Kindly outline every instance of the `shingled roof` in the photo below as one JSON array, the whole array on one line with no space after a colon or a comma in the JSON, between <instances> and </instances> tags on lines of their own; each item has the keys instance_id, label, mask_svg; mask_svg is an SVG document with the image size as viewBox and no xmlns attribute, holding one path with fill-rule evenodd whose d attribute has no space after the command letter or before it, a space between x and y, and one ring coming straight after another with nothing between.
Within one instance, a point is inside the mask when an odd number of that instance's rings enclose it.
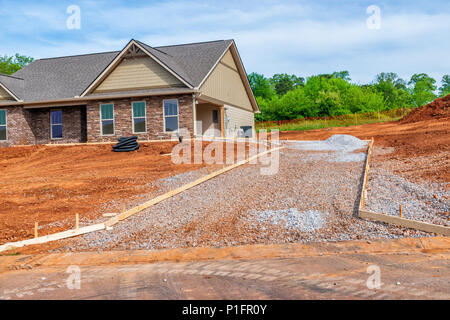
<instances>
[{"instance_id":1,"label":"shingled roof","mask_svg":"<svg viewBox=\"0 0 450 320\"><path fill-rule=\"evenodd\" d=\"M20 100L27 102L49 101L61 99L73 98L82 94L114 60L122 51L107 52L36 60L31 63L11 76L0 76L0 82ZM234 40L225 40L159 47L152 47L144 43L134 40L141 46L173 72L194 88L199 86L220 58L231 45Z\"/></svg>"},{"instance_id":2,"label":"shingled roof","mask_svg":"<svg viewBox=\"0 0 450 320\"><path fill-rule=\"evenodd\" d=\"M0 74L0 84L1 84L15 97L19 99L21 99L19 97L23 94L24 84L24 80L21 78L15 76L11 76L3 74Z\"/></svg>"}]
</instances>

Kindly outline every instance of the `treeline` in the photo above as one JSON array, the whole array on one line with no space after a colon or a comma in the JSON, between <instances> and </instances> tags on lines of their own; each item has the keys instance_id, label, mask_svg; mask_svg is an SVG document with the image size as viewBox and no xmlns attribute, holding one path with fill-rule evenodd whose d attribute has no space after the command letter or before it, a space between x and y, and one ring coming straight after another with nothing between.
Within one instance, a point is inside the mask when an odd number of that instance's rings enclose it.
<instances>
[{"instance_id":1,"label":"treeline","mask_svg":"<svg viewBox=\"0 0 450 320\"><path fill-rule=\"evenodd\" d=\"M360 113L367 113L409 107L417 107L428 103L438 97L435 93L437 89L436 80L423 73L413 75L409 81L402 80L396 73L379 73L372 83L361 85L352 83L348 70L329 74L323 74L312 76L306 79L295 75L277 74L271 78L267 78L260 74L252 73L248 77L262 114L256 114L256 121L300 119L306 117L321 117ZM445 75L442 79L442 85L439 89L439 96L450 94L450 75Z\"/></svg>"}]
</instances>

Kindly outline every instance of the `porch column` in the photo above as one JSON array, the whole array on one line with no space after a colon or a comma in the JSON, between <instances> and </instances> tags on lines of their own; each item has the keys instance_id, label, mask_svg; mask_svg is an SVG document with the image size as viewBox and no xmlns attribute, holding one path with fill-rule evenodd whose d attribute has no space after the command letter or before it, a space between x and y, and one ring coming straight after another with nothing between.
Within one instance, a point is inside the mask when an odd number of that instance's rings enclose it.
<instances>
[{"instance_id":1,"label":"porch column","mask_svg":"<svg viewBox=\"0 0 450 320\"><path fill-rule=\"evenodd\" d=\"M192 95L193 101L193 129L194 131L192 135L195 138L197 134L197 118L196 105L197 103L195 94Z\"/></svg>"},{"instance_id":2,"label":"porch column","mask_svg":"<svg viewBox=\"0 0 450 320\"><path fill-rule=\"evenodd\" d=\"M224 105L220 106L220 111L221 127L221 137L224 138L225 138L225 122L224 118L225 114L224 110L224 106L222 106Z\"/></svg>"}]
</instances>

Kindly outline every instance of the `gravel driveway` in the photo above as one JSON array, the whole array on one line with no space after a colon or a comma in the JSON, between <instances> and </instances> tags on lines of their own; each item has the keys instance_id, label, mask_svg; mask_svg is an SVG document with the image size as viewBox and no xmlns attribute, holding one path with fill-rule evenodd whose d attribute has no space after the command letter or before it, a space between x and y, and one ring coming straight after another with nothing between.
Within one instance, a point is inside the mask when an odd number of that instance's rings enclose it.
<instances>
[{"instance_id":1,"label":"gravel driveway","mask_svg":"<svg viewBox=\"0 0 450 320\"><path fill-rule=\"evenodd\" d=\"M246 244L324 241L337 241L355 239L393 238L405 236L427 236L422 232L389 226L384 224L366 221L357 218L357 208L359 201L359 194L365 157L359 155L363 150L306 150L291 142L280 153L280 166L278 175L264 176L260 174L260 165L245 165L228 172L160 203L114 226L114 230L91 233L75 239L70 243L55 251L129 249L153 249L210 246L220 247ZM207 174L204 169L157 181L160 194L187 183ZM142 203L144 199L136 200L136 205ZM117 207L117 204L111 203L111 207Z\"/></svg>"}]
</instances>

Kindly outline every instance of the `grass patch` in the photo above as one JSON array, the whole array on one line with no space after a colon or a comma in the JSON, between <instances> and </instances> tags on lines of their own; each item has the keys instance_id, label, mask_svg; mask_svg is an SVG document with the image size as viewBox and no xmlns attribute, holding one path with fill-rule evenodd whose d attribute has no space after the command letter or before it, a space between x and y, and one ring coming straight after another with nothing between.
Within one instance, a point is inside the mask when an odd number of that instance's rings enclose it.
<instances>
[{"instance_id":1,"label":"grass patch","mask_svg":"<svg viewBox=\"0 0 450 320\"><path fill-rule=\"evenodd\" d=\"M354 114L344 115L332 117L316 118L274 121L258 122L256 124L256 128L257 132L262 129L277 129L281 131L303 131L335 127L344 127L374 123L379 123L399 120L413 109L403 109L390 110L378 113Z\"/></svg>"}]
</instances>

